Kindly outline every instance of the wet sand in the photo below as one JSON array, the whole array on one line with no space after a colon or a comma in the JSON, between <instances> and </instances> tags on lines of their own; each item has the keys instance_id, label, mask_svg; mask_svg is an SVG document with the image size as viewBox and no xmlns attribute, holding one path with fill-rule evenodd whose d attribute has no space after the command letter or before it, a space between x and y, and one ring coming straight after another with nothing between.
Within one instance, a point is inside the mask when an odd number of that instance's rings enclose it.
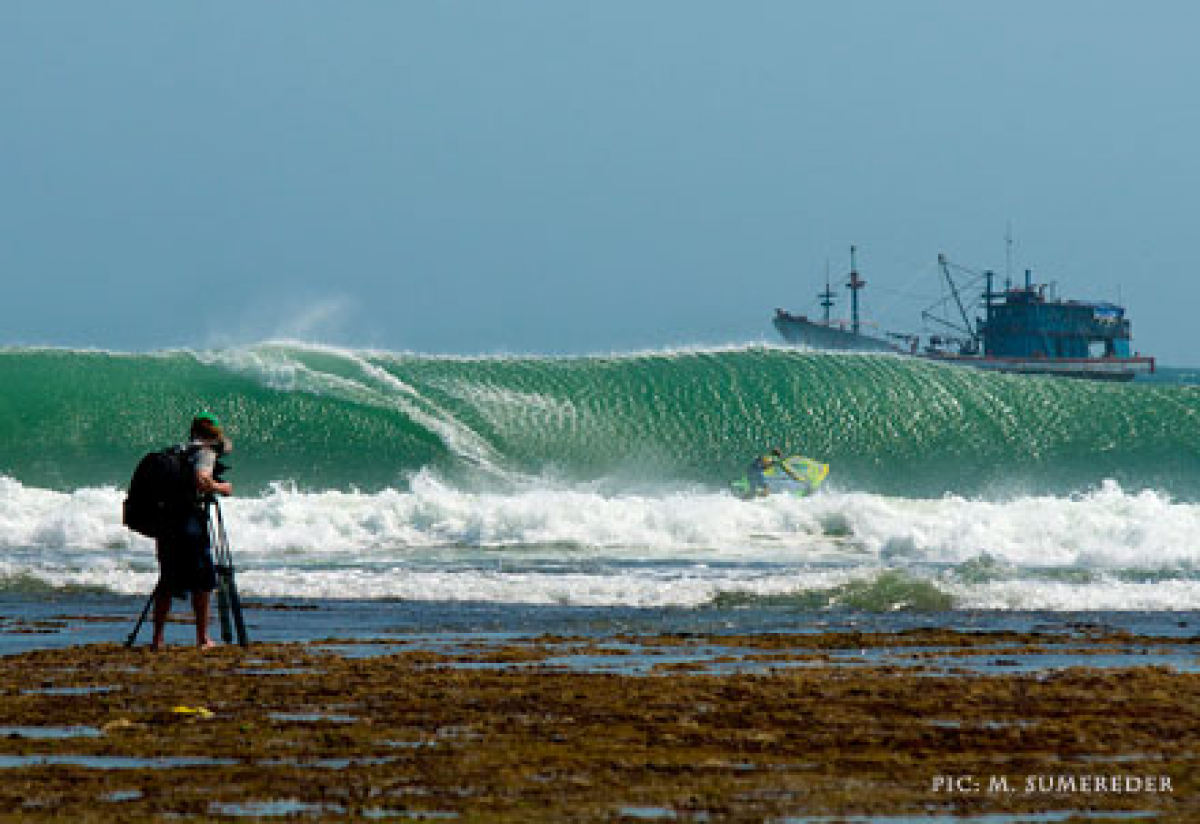
<instances>
[{"instance_id":1,"label":"wet sand","mask_svg":"<svg viewBox=\"0 0 1200 824\"><path fill-rule=\"evenodd\" d=\"M322 819L445 819L474 822L585 821L918 821L988 814L984 822L1134 819L1151 812L1155 821L1200 821L1200 676L1187 667L1129 666L1139 659L1197 663L1197 642L1083 628L1075 634L919 630L892 633L552 636L502 643L432 643L430 639L334 640L200 651L177 645L160 654L108 644L41 650L0 657L0 820L149 821L170 817L241 820L289 815ZM1121 666L1074 665L1114 658Z\"/></svg>"}]
</instances>

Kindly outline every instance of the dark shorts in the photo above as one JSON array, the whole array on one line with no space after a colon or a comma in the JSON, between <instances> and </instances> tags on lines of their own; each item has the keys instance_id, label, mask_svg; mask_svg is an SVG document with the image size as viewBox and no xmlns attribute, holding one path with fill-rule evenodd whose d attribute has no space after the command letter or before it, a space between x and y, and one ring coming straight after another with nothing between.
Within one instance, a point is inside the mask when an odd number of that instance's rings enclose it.
<instances>
[{"instance_id":1,"label":"dark shorts","mask_svg":"<svg viewBox=\"0 0 1200 824\"><path fill-rule=\"evenodd\" d=\"M189 593L210 592L216 587L216 577L211 551L207 521L200 513L189 514L166 535L158 539L156 548L160 569L159 588L177 598L185 598Z\"/></svg>"}]
</instances>

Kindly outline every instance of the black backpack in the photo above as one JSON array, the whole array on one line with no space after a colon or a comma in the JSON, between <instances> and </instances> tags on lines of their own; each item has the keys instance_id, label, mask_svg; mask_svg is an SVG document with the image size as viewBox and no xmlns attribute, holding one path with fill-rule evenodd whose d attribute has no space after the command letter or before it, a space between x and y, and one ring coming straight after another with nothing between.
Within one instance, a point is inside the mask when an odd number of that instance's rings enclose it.
<instances>
[{"instance_id":1,"label":"black backpack","mask_svg":"<svg viewBox=\"0 0 1200 824\"><path fill-rule=\"evenodd\" d=\"M180 520L182 514L195 505L197 497L195 475L192 459L195 448L177 445L161 450L148 453L140 460L133 474L123 506L123 524L142 535L153 538L162 537L171 524Z\"/></svg>"}]
</instances>

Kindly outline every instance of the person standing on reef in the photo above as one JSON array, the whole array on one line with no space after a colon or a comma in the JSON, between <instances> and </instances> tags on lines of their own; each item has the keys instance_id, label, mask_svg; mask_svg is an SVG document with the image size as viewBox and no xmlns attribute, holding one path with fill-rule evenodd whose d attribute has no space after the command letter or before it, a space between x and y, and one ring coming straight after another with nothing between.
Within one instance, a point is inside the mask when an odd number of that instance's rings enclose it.
<instances>
[{"instance_id":1,"label":"person standing on reef","mask_svg":"<svg viewBox=\"0 0 1200 824\"><path fill-rule=\"evenodd\" d=\"M194 473L195 493L170 524L156 540L156 553L160 568L160 579L154 595L153 634L151 648L157 650L163 648L165 623L170 612L172 598L185 598L190 592L195 615L197 647L206 648L215 646L208 632L210 597L216 586L216 575L212 554L206 499L215 494L233 495L233 484L215 478L217 459L232 450L232 444L222 431L218 418L204 411L193 419L186 451L188 462Z\"/></svg>"}]
</instances>

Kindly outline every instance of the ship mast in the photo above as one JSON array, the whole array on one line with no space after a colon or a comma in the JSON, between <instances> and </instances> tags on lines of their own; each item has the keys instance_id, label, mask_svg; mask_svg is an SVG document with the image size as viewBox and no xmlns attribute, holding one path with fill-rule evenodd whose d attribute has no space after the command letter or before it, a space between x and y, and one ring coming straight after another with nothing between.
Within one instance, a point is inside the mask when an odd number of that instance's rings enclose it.
<instances>
[{"instance_id":1,"label":"ship mast","mask_svg":"<svg viewBox=\"0 0 1200 824\"><path fill-rule=\"evenodd\" d=\"M831 323L831 309L834 304L834 294L831 289L829 274L829 264L827 259L826 264L826 289L818 295L821 299L820 304L824 309L824 322L827 327Z\"/></svg>"},{"instance_id":2,"label":"ship mast","mask_svg":"<svg viewBox=\"0 0 1200 824\"><path fill-rule=\"evenodd\" d=\"M852 331L857 335L860 331L860 326L858 296L858 292L866 285L865 281L860 279L856 267L856 247L852 245L850 250L851 258L851 269L849 277L848 287L851 292L851 305Z\"/></svg>"},{"instance_id":3,"label":"ship mast","mask_svg":"<svg viewBox=\"0 0 1200 824\"><path fill-rule=\"evenodd\" d=\"M1011 283L1012 261L1012 252L1013 242L1011 221L1009 221L1006 228L1006 268L1005 272L1007 281Z\"/></svg>"}]
</instances>

